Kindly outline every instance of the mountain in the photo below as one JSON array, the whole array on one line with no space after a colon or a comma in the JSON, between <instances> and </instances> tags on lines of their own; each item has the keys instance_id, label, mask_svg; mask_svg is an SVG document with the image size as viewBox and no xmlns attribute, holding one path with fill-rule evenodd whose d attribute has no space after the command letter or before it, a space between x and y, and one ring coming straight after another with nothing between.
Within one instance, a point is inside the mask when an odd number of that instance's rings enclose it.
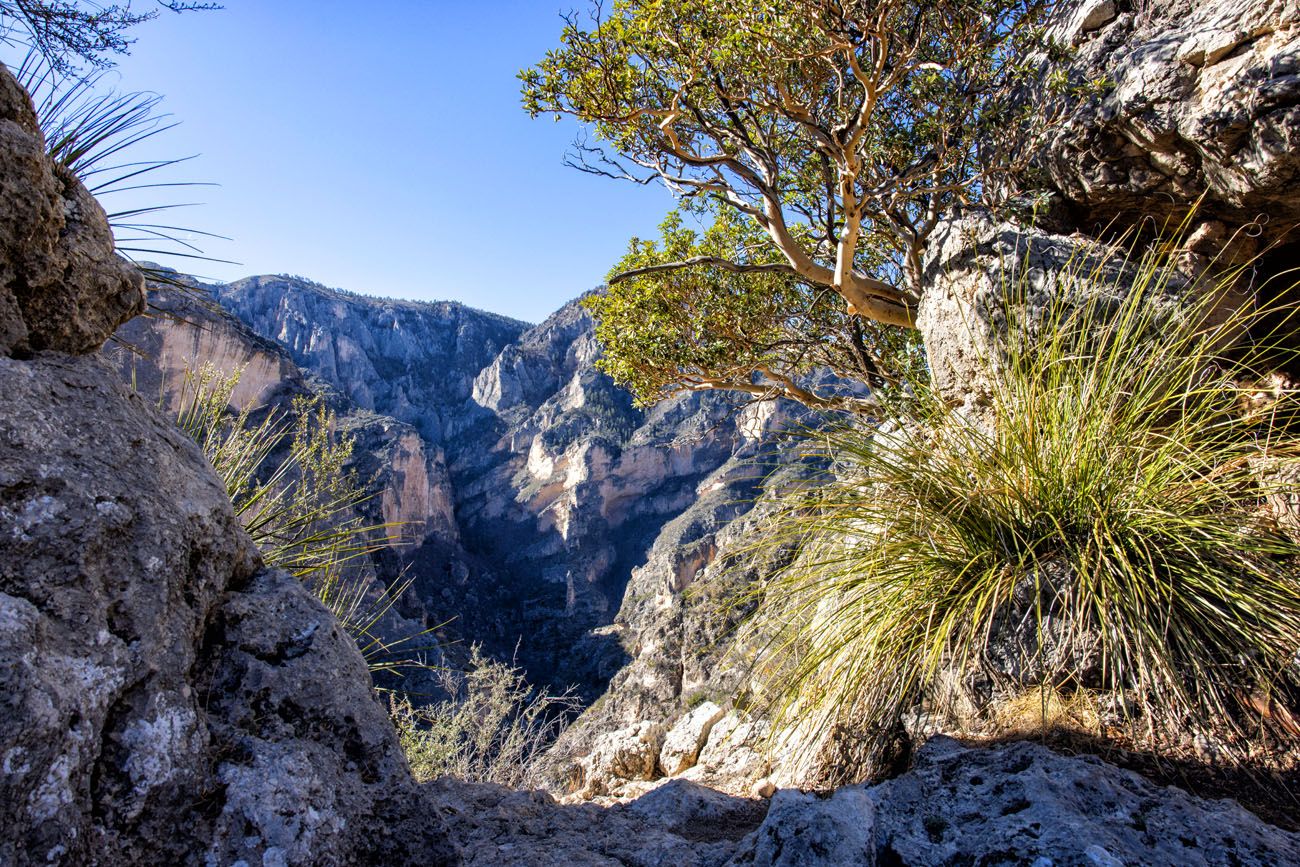
<instances>
[{"instance_id":1,"label":"mountain","mask_svg":"<svg viewBox=\"0 0 1300 867\"><path fill-rule=\"evenodd\" d=\"M330 289L299 277L250 277L230 284L192 284L189 294L155 287L156 315L131 322L117 334L116 364L145 394L175 395L187 367L207 362L225 370L244 369L235 403L288 405L294 395L319 394L338 415L340 429L356 438L355 463L364 478L373 478L374 518L408 523L379 570L390 583L399 573L413 577L412 598L404 601L401 614L428 627L451 620L448 633L523 665L535 682L576 688L591 701L628 660L638 616L615 623L620 611L644 607L649 588L628 602L629 583L654 584L644 574L668 569L679 592L710 559L714 548L702 539L747 508L757 493L770 434L789 420L784 406L749 407L723 394L683 395L643 411L594 364L600 353L590 317L577 300L535 326L456 304L379 299Z\"/></svg>"}]
</instances>

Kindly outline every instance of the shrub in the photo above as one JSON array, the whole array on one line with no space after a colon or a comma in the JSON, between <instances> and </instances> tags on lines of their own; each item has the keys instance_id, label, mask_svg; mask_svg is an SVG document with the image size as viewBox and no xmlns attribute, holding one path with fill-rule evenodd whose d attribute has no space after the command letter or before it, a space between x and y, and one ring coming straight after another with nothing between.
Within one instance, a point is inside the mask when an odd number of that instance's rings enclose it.
<instances>
[{"instance_id":1,"label":"shrub","mask_svg":"<svg viewBox=\"0 0 1300 867\"><path fill-rule=\"evenodd\" d=\"M759 549L798 541L801 553L765 587L750 633L765 642L761 672L778 717L827 730L847 725L885 745L903 714L927 700L942 711L942 684L982 682L1008 691L1097 689L1117 692L1128 729L1158 744L1194 729L1244 737L1270 724L1258 710L1285 722L1299 676L1295 660L1300 644L1300 549L1264 506L1300 468L1300 442L1295 435L1296 395L1283 392L1264 414L1239 412L1245 388L1276 355L1279 341L1263 339L1225 353L1224 348L1265 321L1261 311L1246 311L1215 321L1210 309L1242 272L1234 271L1178 295L1174 254L1168 246L1129 256L1123 286L1085 254L1064 267L1058 303L1032 328L1012 316L997 359L986 360L996 375L990 419L975 419L920 390L912 416L875 429L845 424L809 437L813 448L833 465L818 485L791 494ZM1009 297L1027 290L1010 280Z\"/></svg>"},{"instance_id":2,"label":"shrub","mask_svg":"<svg viewBox=\"0 0 1300 867\"><path fill-rule=\"evenodd\" d=\"M415 708L408 699L390 698L390 708L403 747L417 779L423 782L445 774L470 781L519 786L531 783L534 763L560 732L577 703L569 694L555 695L529 687L522 670L484 656L478 647L472 647L467 672L442 671L442 684L449 696L448 700Z\"/></svg>"}]
</instances>

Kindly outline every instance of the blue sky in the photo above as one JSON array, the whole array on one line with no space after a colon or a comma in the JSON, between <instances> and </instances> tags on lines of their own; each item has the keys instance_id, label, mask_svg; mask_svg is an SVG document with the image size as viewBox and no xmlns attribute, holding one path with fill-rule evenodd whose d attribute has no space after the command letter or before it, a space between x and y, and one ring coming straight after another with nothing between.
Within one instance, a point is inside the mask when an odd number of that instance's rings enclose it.
<instances>
[{"instance_id":1,"label":"blue sky","mask_svg":"<svg viewBox=\"0 0 1300 867\"><path fill-rule=\"evenodd\" d=\"M201 155L174 173L178 179L217 182L220 187L183 189L179 198L205 203L170 217L183 225L232 237L233 242L205 241L206 252L241 264L171 263L222 281L258 273L293 273L351 291L408 298L450 299L535 322L600 281L634 234L649 236L673 201L666 191L584 175L561 164L578 128L573 121L532 120L520 109L516 71L538 60L558 39L564 0L501 0L484 4L443 0L226 0L224 11L164 16L137 29L138 41L114 74L121 89L158 91L181 125L150 143L151 155Z\"/></svg>"}]
</instances>

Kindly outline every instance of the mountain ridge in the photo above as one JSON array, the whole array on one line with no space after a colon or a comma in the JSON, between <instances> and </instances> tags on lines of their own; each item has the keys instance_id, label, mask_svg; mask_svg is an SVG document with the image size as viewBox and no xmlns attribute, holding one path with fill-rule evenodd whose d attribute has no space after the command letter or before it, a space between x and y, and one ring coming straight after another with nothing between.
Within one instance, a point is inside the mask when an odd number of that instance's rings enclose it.
<instances>
[{"instance_id":1,"label":"mountain ridge","mask_svg":"<svg viewBox=\"0 0 1300 867\"><path fill-rule=\"evenodd\" d=\"M173 316L141 320L126 327L119 337L157 348L170 346L164 367L144 379L176 381L183 373L182 356L227 367L248 364L245 400L274 396L278 390L309 391L332 401L342 427L358 433L358 466L383 473L382 513L420 522L420 504L440 504L441 519L429 519L390 554L385 570L388 580L403 570L414 577L413 594L402 613L428 626L455 618L454 634L522 664L535 681L563 688L575 685L590 702L630 658L616 623L630 582L650 564L674 561L673 552L657 551L666 528L707 499L707 510L719 511L713 491L725 489L746 502L755 495L756 472L744 465L762 451L765 432L781 427L787 411L757 412L729 394L685 395L644 410L594 365L601 352L580 296L534 326L454 302L407 302L348 293L299 278L254 276L228 284L194 285L218 304L220 312L189 303L186 315L208 317L202 328L190 328ZM155 289L164 306L179 303ZM132 378L142 360L132 355Z\"/></svg>"}]
</instances>

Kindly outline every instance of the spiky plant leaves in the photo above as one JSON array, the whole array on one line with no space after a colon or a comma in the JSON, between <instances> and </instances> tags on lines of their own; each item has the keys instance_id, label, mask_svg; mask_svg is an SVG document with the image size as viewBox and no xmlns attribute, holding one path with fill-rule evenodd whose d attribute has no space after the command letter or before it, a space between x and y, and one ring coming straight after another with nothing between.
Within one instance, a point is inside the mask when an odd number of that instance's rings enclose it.
<instances>
[{"instance_id":1,"label":"spiky plant leaves","mask_svg":"<svg viewBox=\"0 0 1300 867\"><path fill-rule=\"evenodd\" d=\"M1295 491L1284 482L1300 471L1296 394L1279 393L1266 418L1240 412L1244 383L1255 380L1287 350L1261 328L1269 320L1294 328L1294 311L1216 310L1243 272L1222 269L1179 293L1177 252L1168 244L1130 255L1122 285L1103 285L1092 254L1066 264L1058 303L1034 326L1013 317L995 357L986 360L996 386L990 418L977 418L922 392L912 404L913 415L878 428L843 424L808 440L832 468L820 484L791 496L759 548L799 541L800 555L764 587L748 640L762 640L766 693L781 720L823 733L844 725L883 741L901 716L923 707L942 712L942 684L980 681L1007 689L1099 689L1119 694L1128 730L1158 745L1194 730L1244 739L1270 726L1254 708L1292 703L1300 686L1300 547L1265 506Z\"/></svg>"},{"instance_id":2,"label":"spiky plant leaves","mask_svg":"<svg viewBox=\"0 0 1300 867\"><path fill-rule=\"evenodd\" d=\"M355 509L371 497L348 466L353 441L334 435L334 417L321 402L298 398L288 414L273 409L255 414L251 407L234 414L229 408L242 371L227 374L207 364L186 372L178 398L177 425L199 445L224 483L237 517L257 545L267 565L285 570L306 582L357 644L372 673L400 674L407 669L427 667L423 657L435 644L430 636L436 627L393 638L384 637L382 623L414 579L400 579L390 586L374 581L366 566L400 524L366 524Z\"/></svg>"},{"instance_id":3,"label":"spiky plant leaves","mask_svg":"<svg viewBox=\"0 0 1300 867\"><path fill-rule=\"evenodd\" d=\"M141 146L178 125L161 107L162 98L159 94L135 92L122 93L102 87L103 72L77 75L50 65L40 53L31 52L16 71L16 77L33 98L50 158L80 180L102 205L114 234L116 250L133 262L161 255L210 262L225 262L205 255L195 240L201 238L228 240L222 235L155 221L153 215L193 206L193 202L171 200L166 192L213 185L199 182L167 180L167 171L194 158L140 159ZM141 190L157 191L158 201L134 207L113 208L113 195ZM149 279L192 293L193 287L178 279L167 270L141 263L140 268Z\"/></svg>"}]
</instances>

